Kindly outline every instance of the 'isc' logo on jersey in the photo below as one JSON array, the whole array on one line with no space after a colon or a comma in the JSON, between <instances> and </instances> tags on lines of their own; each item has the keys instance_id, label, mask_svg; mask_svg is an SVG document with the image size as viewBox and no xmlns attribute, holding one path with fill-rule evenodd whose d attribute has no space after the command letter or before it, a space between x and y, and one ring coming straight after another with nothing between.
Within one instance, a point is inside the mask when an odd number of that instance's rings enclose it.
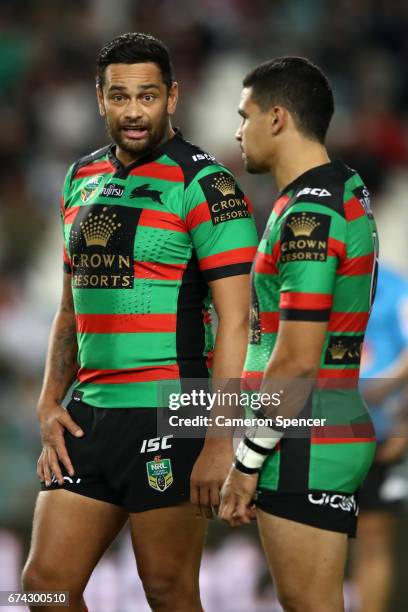
<instances>
[{"instance_id":1,"label":"'isc' logo on jersey","mask_svg":"<svg viewBox=\"0 0 408 612\"><path fill-rule=\"evenodd\" d=\"M327 261L327 256L328 244L331 216L312 212L301 212L289 214L284 220L281 231L280 263L286 263L294 261Z\"/></svg>"}]
</instances>

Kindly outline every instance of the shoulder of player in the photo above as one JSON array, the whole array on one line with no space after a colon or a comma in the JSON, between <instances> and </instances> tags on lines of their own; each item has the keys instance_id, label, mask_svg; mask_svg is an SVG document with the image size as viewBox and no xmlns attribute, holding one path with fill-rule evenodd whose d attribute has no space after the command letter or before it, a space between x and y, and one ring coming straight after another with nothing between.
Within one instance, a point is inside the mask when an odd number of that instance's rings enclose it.
<instances>
[{"instance_id":1,"label":"shoulder of player","mask_svg":"<svg viewBox=\"0 0 408 612\"><path fill-rule=\"evenodd\" d=\"M107 145L87 155L82 157L72 164L71 169L70 182L74 179L80 169L92 164L103 159L109 151L111 145Z\"/></svg>"},{"instance_id":2,"label":"shoulder of player","mask_svg":"<svg viewBox=\"0 0 408 612\"><path fill-rule=\"evenodd\" d=\"M217 161L215 157L202 149L198 146L193 144L179 136L172 139L166 152L169 157L179 165L183 172L185 185L186 189L195 179L201 178L207 174L211 174L224 171L231 175L229 170L221 163Z\"/></svg>"},{"instance_id":3,"label":"shoulder of player","mask_svg":"<svg viewBox=\"0 0 408 612\"><path fill-rule=\"evenodd\" d=\"M345 218L345 212L344 205L347 186L349 179L356 175L354 171L341 162L335 162L314 169L304 175L304 179L295 184L289 203L285 210L294 206L298 209L303 203L306 207L309 204L317 205L322 208L322 214L331 212L336 213Z\"/></svg>"}]
</instances>

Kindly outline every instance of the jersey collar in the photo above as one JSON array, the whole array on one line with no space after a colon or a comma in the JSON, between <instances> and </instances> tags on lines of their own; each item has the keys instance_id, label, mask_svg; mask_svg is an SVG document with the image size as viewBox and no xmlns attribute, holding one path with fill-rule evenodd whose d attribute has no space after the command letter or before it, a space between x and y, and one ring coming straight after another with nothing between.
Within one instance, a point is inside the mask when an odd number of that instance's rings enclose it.
<instances>
[{"instance_id":1,"label":"jersey collar","mask_svg":"<svg viewBox=\"0 0 408 612\"><path fill-rule=\"evenodd\" d=\"M131 170L137 167L142 166L158 159L172 146L174 141L182 139L182 135L179 128L173 128L175 132L174 136L164 142L152 152L125 166L115 155L116 144L112 143L108 150L108 157L110 161L116 169L115 177L123 179L127 177Z\"/></svg>"},{"instance_id":2,"label":"jersey collar","mask_svg":"<svg viewBox=\"0 0 408 612\"><path fill-rule=\"evenodd\" d=\"M344 164L340 160L330 161L330 162L313 167L308 170L290 182L287 186L283 188L279 194L278 198L285 195L290 191L294 190L298 185L303 183L308 180L312 179L316 174L321 176L322 172L324 178L329 172L340 170L338 169L344 168Z\"/></svg>"}]
</instances>

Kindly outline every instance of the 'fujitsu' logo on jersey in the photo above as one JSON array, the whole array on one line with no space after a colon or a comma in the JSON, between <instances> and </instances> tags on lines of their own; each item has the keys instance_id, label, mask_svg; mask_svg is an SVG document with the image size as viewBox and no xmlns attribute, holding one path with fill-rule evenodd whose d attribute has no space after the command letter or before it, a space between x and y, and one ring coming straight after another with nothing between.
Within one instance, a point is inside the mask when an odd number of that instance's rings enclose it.
<instances>
[{"instance_id":1,"label":"'fujitsu' logo on jersey","mask_svg":"<svg viewBox=\"0 0 408 612\"><path fill-rule=\"evenodd\" d=\"M154 202L164 205L161 199L162 192L157 190L150 189L150 184L143 184L143 185L136 187L131 193L130 197L131 199L140 197L141 198L143 197L151 199Z\"/></svg>"},{"instance_id":2,"label":"'fujitsu' logo on jersey","mask_svg":"<svg viewBox=\"0 0 408 612\"><path fill-rule=\"evenodd\" d=\"M287 263L293 261L326 261L327 257L329 233L331 220L330 216L325 214L310 212L291 213L284 219L281 231L280 252L281 250L280 263Z\"/></svg>"},{"instance_id":3,"label":"'fujitsu' logo on jersey","mask_svg":"<svg viewBox=\"0 0 408 612\"><path fill-rule=\"evenodd\" d=\"M101 192L101 196L109 198L121 198L124 192L124 187L121 185L114 183L107 183L103 188Z\"/></svg>"}]
</instances>

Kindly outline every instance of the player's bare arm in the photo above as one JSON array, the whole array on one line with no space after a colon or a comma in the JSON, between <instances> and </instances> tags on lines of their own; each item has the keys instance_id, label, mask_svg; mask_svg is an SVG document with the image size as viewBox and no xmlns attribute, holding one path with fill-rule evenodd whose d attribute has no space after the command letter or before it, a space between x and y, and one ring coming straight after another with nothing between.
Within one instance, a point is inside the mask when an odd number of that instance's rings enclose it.
<instances>
[{"instance_id":1,"label":"player's bare arm","mask_svg":"<svg viewBox=\"0 0 408 612\"><path fill-rule=\"evenodd\" d=\"M327 322L285 321L280 321L276 344L264 374L261 392L271 394L275 389L274 381L297 381L304 378L305 383L284 389L285 402L280 407L280 412L290 418L294 418L303 407L319 369L320 360L327 329ZM258 481L258 473L246 474L232 468L222 490L222 501L219 515L233 527L248 523L253 515L252 504ZM266 416L275 416L270 414L266 406L264 410Z\"/></svg>"},{"instance_id":2,"label":"player's bare arm","mask_svg":"<svg viewBox=\"0 0 408 612\"><path fill-rule=\"evenodd\" d=\"M217 380L222 381L240 378L245 357L248 333L249 289L249 275L239 275L218 280L210 283L214 306L219 320L214 350L213 373L213 379L215 386ZM197 513L208 518L212 518L212 507L218 508L220 501L220 490L230 469L233 457L232 435L227 432L213 431L209 430L203 449L194 466L191 478L191 501L197 508ZM217 411L223 411L222 407L213 406L212 417L216 416Z\"/></svg>"},{"instance_id":3,"label":"player's bare arm","mask_svg":"<svg viewBox=\"0 0 408 612\"><path fill-rule=\"evenodd\" d=\"M40 480L45 482L47 486L51 483L52 473L61 485L63 481L59 461L65 466L70 475L74 475L74 469L66 450L63 434L65 428L78 437L84 434L68 413L61 405L64 395L75 378L78 369L77 360L77 349L76 328L71 286L71 274L64 273L63 293L60 307L53 322L50 338L43 385L37 409L38 418L40 423L43 448L37 464L37 473Z\"/></svg>"}]
</instances>

